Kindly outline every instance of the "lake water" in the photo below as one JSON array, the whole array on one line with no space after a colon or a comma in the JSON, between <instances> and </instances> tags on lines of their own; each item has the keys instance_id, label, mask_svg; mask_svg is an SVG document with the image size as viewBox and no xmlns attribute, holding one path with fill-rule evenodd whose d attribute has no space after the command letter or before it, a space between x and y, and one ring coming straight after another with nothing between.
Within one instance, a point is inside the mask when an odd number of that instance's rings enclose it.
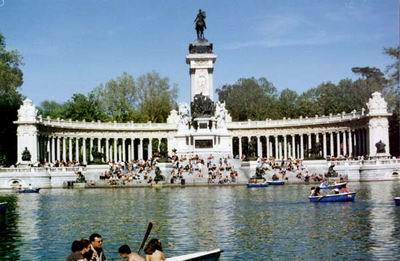
<instances>
[{"instance_id":1,"label":"lake water","mask_svg":"<svg viewBox=\"0 0 400 261\"><path fill-rule=\"evenodd\" d=\"M164 251L168 257L196 251L220 248L224 250L220 260L356 260L400 260L400 207L395 207L393 198L400 195L400 181L387 182L350 183L349 188L357 192L356 202L350 203L309 203L307 198L311 185L289 185L255 189L249 189L242 186L230 187L226 186L174 188L85 189L56 189L44 190L37 194L14 194L4 192L0 192L0 201L5 200L11 202L11 208L0 221L0 260L64 260L69 253L71 242L75 239L86 238L95 231L103 236L105 253L109 260L120 260L117 253L118 247L122 244L128 243L133 250L137 251L149 221L155 222L150 237L158 237L163 244Z\"/></svg>"}]
</instances>

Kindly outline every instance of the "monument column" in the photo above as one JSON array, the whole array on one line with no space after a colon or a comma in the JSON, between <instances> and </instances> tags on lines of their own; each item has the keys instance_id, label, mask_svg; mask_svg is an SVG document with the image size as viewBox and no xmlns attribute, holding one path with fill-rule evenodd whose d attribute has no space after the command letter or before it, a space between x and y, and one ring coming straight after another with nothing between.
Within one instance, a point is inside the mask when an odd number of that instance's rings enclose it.
<instances>
[{"instance_id":1,"label":"monument column","mask_svg":"<svg viewBox=\"0 0 400 261\"><path fill-rule=\"evenodd\" d=\"M336 131L337 150L337 156L338 158L341 154L340 141L340 131L338 131L337 133Z\"/></svg>"},{"instance_id":2,"label":"monument column","mask_svg":"<svg viewBox=\"0 0 400 261\"><path fill-rule=\"evenodd\" d=\"M353 153L352 137L352 130L350 129L348 133L348 145L349 157L352 157Z\"/></svg>"},{"instance_id":3,"label":"monument column","mask_svg":"<svg viewBox=\"0 0 400 261\"><path fill-rule=\"evenodd\" d=\"M92 153L93 147L93 138L89 138L89 160L92 161L93 161L93 157Z\"/></svg>"},{"instance_id":4,"label":"monument column","mask_svg":"<svg viewBox=\"0 0 400 261\"><path fill-rule=\"evenodd\" d=\"M110 161L109 156L109 138L105 138L105 147L106 153L105 151L106 162L109 162Z\"/></svg>"},{"instance_id":5,"label":"monument column","mask_svg":"<svg viewBox=\"0 0 400 261\"><path fill-rule=\"evenodd\" d=\"M282 137L284 138L283 143L283 148L284 150L283 157L286 161L288 157L287 156L287 136L286 134Z\"/></svg>"},{"instance_id":6,"label":"monument column","mask_svg":"<svg viewBox=\"0 0 400 261\"><path fill-rule=\"evenodd\" d=\"M300 158L303 159L304 159L304 135L302 134L300 134Z\"/></svg>"},{"instance_id":7,"label":"monument column","mask_svg":"<svg viewBox=\"0 0 400 261\"><path fill-rule=\"evenodd\" d=\"M77 137L74 139L76 140L75 149L76 154L75 155L75 159L78 163L79 161L79 138Z\"/></svg>"},{"instance_id":8,"label":"monument column","mask_svg":"<svg viewBox=\"0 0 400 261\"><path fill-rule=\"evenodd\" d=\"M69 146L69 150L68 153L69 151L69 156L68 160L71 161L73 160L72 151L72 139L70 136L68 139Z\"/></svg>"},{"instance_id":9,"label":"monument column","mask_svg":"<svg viewBox=\"0 0 400 261\"><path fill-rule=\"evenodd\" d=\"M293 134L291 135L292 139L292 159L296 159L296 147L295 138L295 134Z\"/></svg>"},{"instance_id":10,"label":"monument column","mask_svg":"<svg viewBox=\"0 0 400 261\"><path fill-rule=\"evenodd\" d=\"M66 137L64 137L66 136L62 137L62 157L63 161L67 162L65 161L67 161L66 158Z\"/></svg>"},{"instance_id":11,"label":"monument column","mask_svg":"<svg viewBox=\"0 0 400 261\"><path fill-rule=\"evenodd\" d=\"M82 159L83 164L87 164L87 160L86 149L86 137L83 137L82 140L82 146L83 152L82 150L83 157L83 161Z\"/></svg>"},{"instance_id":12,"label":"monument column","mask_svg":"<svg viewBox=\"0 0 400 261\"><path fill-rule=\"evenodd\" d=\"M139 160L143 160L143 138L141 138L139 139L139 143L138 150L139 148L138 154Z\"/></svg>"},{"instance_id":13,"label":"monument column","mask_svg":"<svg viewBox=\"0 0 400 261\"><path fill-rule=\"evenodd\" d=\"M327 154L327 145L326 132L323 132L323 156L326 160Z\"/></svg>"},{"instance_id":14,"label":"monument column","mask_svg":"<svg viewBox=\"0 0 400 261\"><path fill-rule=\"evenodd\" d=\"M118 139L116 138L114 138L113 141L113 159L116 163L118 161L118 157L117 152L118 154L117 143Z\"/></svg>"},{"instance_id":15,"label":"monument column","mask_svg":"<svg viewBox=\"0 0 400 261\"><path fill-rule=\"evenodd\" d=\"M51 142L52 140L51 145L51 162L55 162L55 137L53 137L55 136L51 137Z\"/></svg>"},{"instance_id":16,"label":"monument column","mask_svg":"<svg viewBox=\"0 0 400 261\"><path fill-rule=\"evenodd\" d=\"M279 155L278 140L278 136L276 135L274 136L275 148L275 153L274 157L275 159L279 159Z\"/></svg>"},{"instance_id":17,"label":"monument column","mask_svg":"<svg viewBox=\"0 0 400 261\"><path fill-rule=\"evenodd\" d=\"M308 143L307 154L309 158L311 154L312 143L311 134L312 133L309 133L310 134L307 134Z\"/></svg>"},{"instance_id":18,"label":"monument column","mask_svg":"<svg viewBox=\"0 0 400 261\"><path fill-rule=\"evenodd\" d=\"M56 148L57 146L56 151L56 156L57 156L56 160L60 161L60 138L58 135L56 138Z\"/></svg>"},{"instance_id":19,"label":"monument column","mask_svg":"<svg viewBox=\"0 0 400 261\"><path fill-rule=\"evenodd\" d=\"M125 146L125 140L127 139L123 138L122 139L122 159L125 163L126 159L126 155Z\"/></svg>"},{"instance_id":20,"label":"monument column","mask_svg":"<svg viewBox=\"0 0 400 261\"><path fill-rule=\"evenodd\" d=\"M369 117L367 137L368 145L367 150L370 156L382 155L389 156L389 127L388 118L391 114L387 110L387 103L384 99L379 92L374 92L367 105L369 111L368 115ZM383 144L379 146L378 144Z\"/></svg>"},{"instance_id":21,"label":"monument column","mask_svg":"<svg viewBox=\"0 0 400 261\"><path fill-rule=\"evenodd\" d=\"M330 133L330 156L333 157L334 155L334 135L332 131Z\"/></svg>"},{"instance_id":22,"label":"monument column","mask_svg":"<svg viewBox=\"0 0 400 261\"><path fill-rule=\"evenodd\" d=\"M343 147L343 156L346 156L347 154L347 146L346 135L346 131L345 129L342 133Z\"/></svg>"},{"instance_id":23,"label":"monument column","mask_svg":"<svg viewBox=\"0 0 400 261\"><path fill-rule=\"evenodd\" d=\"M257 155L258 157L262 157L262 147L261 138L260 136L256 136L257 140Z\"/></svg>"}]
</instances>

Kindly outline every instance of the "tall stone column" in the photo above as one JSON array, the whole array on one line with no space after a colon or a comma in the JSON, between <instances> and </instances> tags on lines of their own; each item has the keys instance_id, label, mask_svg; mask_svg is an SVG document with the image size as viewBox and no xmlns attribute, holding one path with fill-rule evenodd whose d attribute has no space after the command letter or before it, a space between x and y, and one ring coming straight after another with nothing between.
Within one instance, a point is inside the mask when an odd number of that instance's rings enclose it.
<instances>
[{"instance_id":1,"label":"tall stone column","mask_svg":"<svg viewBox=\"0 0 400 261\"><path fill-rule=\"evenodd\" d=\"M341 154L340 141L340 131L336 132L337 150L337 156L338 158Z\"/></svg>"},{"instance_id":2,"label":"tall stone column","mask_svg":"<svg viewBox=\"0 0 400 261\"><path fill-rule=\"evenodd\" d=\"M135 160L135 139L133 138L131 138L131 153L132 157L131 160Z\"/></svg>"},{"instance_id":3,"label":"tall stone column","mask_svg":"<svg viewBox=\"0 0 400 261\"><path fill-rule=\"evenodd\" d=\"M51 137L52 144L51 145L51 162L55 162L55 137Z\"/></svg>"},{"instance_id":4,"label":"tall stone column","mask_svg":"<svg viewBox=\"0 0 400 261\"><path fill-rule=\"evenodd\" d=\"M66 136L62 137L62 157L63 161L67 162L65 161L67 161L66 158L66 137L64 137Z\"/></svg>"},{"instance_id":5,"label":"tall stone column","mask_svg":"<svg viewBox=\"0 0 400 261\"><path fill-rule=\"evenodd\" d=\"M75 149L76 154L75 155L75 159L78 163L79 161L79 139L81 138L76 137L75 140L76 140Z\"/></svg>"},{"instance_id":6,"label":"tall stone column","mask_svg":"<svg viewBox=\"0 0 400 261\"><path fill-rule=\"evenodd\" d=\"M330 132L330 155L331 157L334 156L334 133L332 132Z\"/></svg>"},{"instance_id":7,"label":"tall stone column","mask_svg":"<svg viewBox=\"0 0 400 261\"><path fill-rule=\"evenodd\" d=\"M97 138L97 152L101 152L101 138Z\"/></svg>"},{"instance_id":8,"label":"tall stone column","mask_svg":"<svg viewBox=\"0 0 400 261\"><path fill-rule=\"evenodd\" d=\"M116 163L118 161L118 157L117 152L118 151L117 148L117 143L118 139L116 138L112 139L114 140L113 143L113 159Z\"/></svg>"},{"instance_id":9,"label":"tall stone column","mask_svg":"<svg viewBox=\"0 0 400 261\"><path fill-rule=\"evenodd\" d=\"M343 156L347 155L347 144L346 137L346 133L345 129L342 133L343 147Z\"/></svg>"},{"instance_id":10,"label":"tall stone column","mask_svg":"<svg viewBox=\"0 0 400 261\"><path fill-rule=\"evenodd\" d=\"M149 159L152 158L152 138L149 138L148 149L148 154L147 158Z\"/></svg>"},{"instance_id":11,"label":"tall stone column","mask_svg":"<svg viewBox=\"0 0 400 261\"><path fill-rule=\"evenodd\" d=\"M320 144L319 135L318 131L316 134L315 132L315 146L321 145ZM321 154L321 148L320 150L321 146L319 146L318 149L318 156L322 155Z\"/></svg>"},{"instance_id":12,"label":"tall stone column","mask_svg":"<svg viewBox=\"0 0 400 261\"><path fill-rule=\"evenodd\" d=\"M126 156L125 141L126 140L124 137L122 140L122 159L125 163L127 160L126 161Z\"/></svg>"},{"instance_id":13,"label":"tall stone column","mask_svg":"<svg viewBox=\"0 0 400 261\"><path fill-rule=\"evenodd\" d=\"M258 157L262 157L262 147L261 138L260 136L256 136L257 140L257 155Z\"/></svg>"},{"instance_id":14,"label":"tall stone column","mask_svg":"<svg viewBox=\"0 0 400 261\"><path fill-rule=\"evenodd\" d=\"M139 148L138 155L139 159L142 160L143 160L143 138L141 138L139 139L139 143L138 150Z\"/></svg>"},{"instance_id":15,"label":"tall stone column","mask_svg":"<svg viewBox=\"0 0 400 261\"><path fill-rule=\"evenodd\" d=\"M92 153L93 147L93 138L89 138L89 160L92 161L93 161L93 157Z\"/></svg>"},{"instance_id":16,"label":"tall stone column","mask_svg":"<svg viewBox=\"0 0 400 261\"><path fill-rule=\"evenodd\" d=\"M266 135L266 157L269 158L270 156L270 150L271 152L270 148L269 135Z\"/></svg>"},{"instance_id":17,"label":"tall stone column","mask_svg":"<svg viewBox=\"0 0 400 261\"><path fill-rule=\"evenodd\" d=\"M293 134L291 135L292 139L292 159L296 159L296 145L295 138L295 134Z\"/></svg>"},{"instance_id":18,"label":"tall stone column","mask_svg":"<svg viewBox=\"0 0 400 261\"><path fill-rule=\"evenodd\" d=\"M239 136L239 145L238 143L239 147L239 158L241 159L243 154L242 153L242 138L243 137Z\"/></svg>"},{"instance_id":19,"label":"tall stone column","mask_svg":"<svg viewBox=\"0 0 400 261\"><path fill-rule=\"evenodd\" d=\"M47 138L47 153L46 160L49 164L51 161L51 148L50 139L52 138L48 137Z\"/></svg>"},{"instance_id":20,"label":"tall stone column","mask_svg":"<svg viewBox=\"0 0 400 261\"><path fill-rule=\"evenodd\" d=\"M369 118L367 134L366 140L368 141L367 150L370 156L382 155L389 156L389 127L388 118L391 114L387 110L387 103L384 99L379 92L374 92L367 105L369 112ZM385 145L382 152L378 153L376 144L381 143Z\"/></svg>"},{"instance_id":21,"label":"tall stone column","mask_svg":"<svg viewBox=\"0 0 400 261\"><path fill-rule=\"evenodd\" d=\"M60 159L60 138L58 135L56 138L56 156L57 158L55 159L59 161Z\"/></svg>"},{"instance_id":22,"label":"tall stone column","mask_svg":"<svg viewBox=\"0 0 400 261\"><path fill-rule=\"evenodd\" d=\"M73 152L72 145L72 138L70 137L68 138L69 142L69 149L68 153L69 151L69 156L68 160L71 161L73 161L72 150Z\"/></svg>"},{"instance_id":23,"label":"tall stone column","mask_svg":"<svg viewBox=\"0 0 400 261\"><path fill-rule=\"evenodd\" d=\"M82 147L83 161L82 159L83 164L87 164L87 160L86 145L86 139L84 136L82 139Z\"/></svg>"},{"instance_id":24,"label":"tall stone column","mask_svg":"<svg viewBox=\"0 0 400 261\"><path fill-rule=\"evenodd\" d=\"M353 141L354 151L354 157L358 156L359 155L358 142L358 136L357 134L358 132L356 128L353 133L353 139L354 143Z\"/></svg>"},{"instance_id":25,"label":"tall stone column","mask_svg":"<svg viewBox=\"0 0 400 261\"><path fill-rule=\"evenodd\" d=\"M300 158L303 159L304 159L304 135L302 134L300 134Z\"/></svg>"},{"instance_id":26,"label":"tall stone column","mask_svg":"<svg viewBox=\"0 0 400 261\"><path fill-rule=\"evenodd\" d=\"M105 138L105 144L106 154L105 152L106 156L105 154L106 158L106 162L109 162L110 161L110 157L108 156L110 156L109 147L110 149L109 144L109 138Z\"/></svg>"},{"instance_id":27,"label":"tall stone column","mask_svg":"<svg viewBox=\"0 0 400 261\"><path fill-rule=\"evenodd\" d=\"M348 148L349 152L349 156L351 157L353 156L353 152L352 137L352 130L350 129L348 133L348 144L349 144Z\"/></svg>"},{"instance_id":28,"label":"tall stone column","mask_svg":"<svg viewBox=\"0 0 400 261\"><path fill-rule=\"evenodd\" d=\"M274 136L275 148L275 159L279 159L279 154L278 141L279 143L278 139L278 136L276 135Z\"/></svg>"},{"instance_id":29,"label":"tall stone column","mask_svg":"<svg viewBox=\"0 0 400 261\"><path fill-rule=\"evenodd\" d=\"M326 160L327 156L327 145L326 132L323 132L323 156Z\"/></svg>"},{"instance_id":30,"label":"tall stone column","mask_svg":"<svg viewBox=\"0 0 400 261\"><path fill-rule=\"evenodd\" d=\"M308 143L308 149L307 154L309 158L311 154L311 152L310 154L312 146L311 133L309 133L308 135L307 133Z\"/></svg>"},{"instance_id":31,"label":"tall stone column","mask_svg":"<svg viewBox=\"0 0 400 261\"><path fill-rule=\"evenodd\" d=\"M285 135L287 134L283 135L284 140L283 141L283 150L284 148L283 156L284 160L287 160L288 156L287 158L287 135Z\"/></svg>"}]
</instances>

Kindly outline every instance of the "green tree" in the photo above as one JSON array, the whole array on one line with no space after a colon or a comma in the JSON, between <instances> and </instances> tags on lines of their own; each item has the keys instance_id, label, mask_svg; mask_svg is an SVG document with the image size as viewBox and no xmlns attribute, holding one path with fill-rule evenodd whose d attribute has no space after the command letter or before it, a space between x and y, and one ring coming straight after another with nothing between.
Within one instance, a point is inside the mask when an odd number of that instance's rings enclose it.
<instances>
[{"instance_id":1,"label":"green tree","mask_svg":"<svg viewBox=\"0 0 400 261\"><path fill-rule=\"evenodd\" d=\"M98 102L100 106L100 110L104 112L110 119L120 122L126 122L132 120L138 120L134 117L140 115L134 111L137 107L137 103L138 99L137 89L134 78L130 75L126 73L124 73L116 79L109 80L106 84L102 84L93 90L91 94Z\"/></svg>"},{"instance_id":2,"label":"green tree","mask_svg":"<svg viewBox=\"0 0 400 261\"><path fill-rule=\"evenodd\" d=\"M297 106L298 105L298 101L297 100L299 96L295 91L289 89L285 89L280 93L278 105L281 119L282 118L284 117L289 118L295 118L299 116L299 110Z\"/></svg>"},{"instance_id":3,"label":"green tree","mask_svg":"<svg viewBox=\"0 0 400 261\"><path fill-rule=\"evenodd\" d=\"M165 122L171 110L176 107L177 89L177 85L170 86L168 78L161 78L159 74L155 72L151 72L142 76L138 78L137 82L139 93L140 112L144 115L145 119L154 122Z\"/></svg>"},{"instance_id":4,"label":"green tree","mask_svg":"<svg viewBox=\"0 0 400 261\"><path fill-rule=\"evenodd\" d=\"M22 103L22 97L18 90L18 89L23 83L23 74L20 68L23 64L22 61L22 57L16 50L10 51L6 50L5 38L0 32L0 109L0 114L2 118L0 122L0 155L6 165L10 164L16 161L16 151L17 147L16 130L16 126L13 121L17 120L17 111Z\"/></svg>"},{"instance_id":5,"label":"green tree","mask_svg":"<svg viewBox=\"0 0 400 261\"><path fill-rule=\"evenodd\" d=\"M277 91L273 84L265 78L256 79L254 78L242 78L232 85L223 85L221 89L216 90L219 97L219 101L226 103L226 107L230 113L233 120L244 121L249 119L254 120L265 120L266 118L270 118L274 119L279 117L279 112L277 106Z\"/></svg>"},{"instance_id":6,"label":"green tree","mask_svg":"<svg viewBox=\"0 0 400 261\"><path fill-rule=\"evenodd\" d=\"M63 104L61 104L55 101L49 100L44 100L40 105L38 109L40 116L41 114L44 118L49 117L54 119L59 118L65 118L65 105Z\"/></svg>"},{"instance_id":7,"label":"green tree","mask_svg":"<svg viewBox=\"0 0 400 261\"><path fill-rule=\"evenodd\" d=\"M82 94L74 94L72 98L65 104L64 114L64 118L67 119L77 120L96 121L98 120L105 121L108 119L107 115L100 109L100 105L99 101L95 98L93 94L89 94L89 97Z\"/></svg>"}]
</instances>

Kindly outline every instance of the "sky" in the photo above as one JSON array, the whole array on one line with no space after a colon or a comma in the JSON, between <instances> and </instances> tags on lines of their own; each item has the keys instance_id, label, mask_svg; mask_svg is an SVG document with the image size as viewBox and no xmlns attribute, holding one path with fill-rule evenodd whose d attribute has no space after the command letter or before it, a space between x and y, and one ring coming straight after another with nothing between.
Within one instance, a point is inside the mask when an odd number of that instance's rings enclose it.
<instances>
[{"instance_id":1,"label":"sky","mask_svg":"<svg viewBox=\"0 0 400 261\"><path fill-rule=\"evenodd\" d=\"M279 91L288 88L300 93L327 81L335 83L345 78L356 79L350 68L357 66L374 66L382 70L394 61L383 53L383 48L399 46L399 0L248 0L244 1L232 0L206 1L172 0L0 0L0 31L6 38L7 50L17 50L23 57L24 83L20 89L21 93L38 105L45 100L66 101L75 93L87 94L96 87L127 72L135 77L154 71L178 85L178 102L190 102L190 83L188 66L185 62L189 44L197 39L193 22L199 8L205 10L207 27L204 35L213 45L217 58L214 71L214 88L220 88L225 84L232 84L242 77L266 77Z\"/></svg>"}]
</instances>

